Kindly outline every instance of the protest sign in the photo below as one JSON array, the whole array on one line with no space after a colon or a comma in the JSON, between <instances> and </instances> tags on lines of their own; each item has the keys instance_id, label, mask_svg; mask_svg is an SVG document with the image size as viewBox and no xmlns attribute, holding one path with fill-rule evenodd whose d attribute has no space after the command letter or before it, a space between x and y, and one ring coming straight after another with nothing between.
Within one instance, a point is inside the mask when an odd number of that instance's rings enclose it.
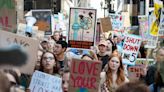
<instances>
[{"instance_id":1,"label":"protest sign","mask_svg":"<svg viewBox=\"0 0 164 92\"><path fill-rule=\"evenodd\" d=\"M30 38L15 34L7 32L0 30L0 48L5 48L10 47L14 45L18 45L22 47L20 48L23 49L26 53L27 51L28 58L28 62L24 65L20 67L16 67L19 68L22 73L32 74L34 70L35 63L37 59L37 52L39 44L39 42L37 40ZM6 68L10 68L10 66L6 67L4 66L0 66Z\"/></svg>"},{"instance_id":2,"label":"protest sign","mask_svg":"<svg viewBox=\"0 0 164 92\"><path fill-rule=\"evenodd\" d=\"M122 15L116 14L109 14L110 20L111 18L112 26L112 30L116 31L121 32L124 30L124 25L123 27L124 23L123 25L124 21L124 19Z\"/></svg>"},{"instance_id":3,"label":"protest sign","mask_svg":"<svg viewBox=\"0 0 164 92\"><path fill-rule=\"evenodd\" d=\"M69 91L67 92L98 92L100 77L101 67L101 62L97 61L89 61L85 60L73 59L72 62L71 66L71 70L69 71L71 71L69 84Z\"/></svg>"},{"instance_id":4,"label":"protest sign","mask_svg":"<svg viewBox=\"0 0 164 92\"><path fill-rule=\"evenodd\" d=\"M154 0L154 13L155 19L153 21L152 26L151 24L150 34L154 36L158 36L159 27L160 21L161 10L163 6L162 3L162 1L156 0Z\"/></svg>"},{"instance_id":5,"label":"protest sign","mask_svg":"<svg viewBox=\"0 0 164 92\"><path fill-rule=\"evenodd\" d=\"M156 48L158 39L158 36L153 36L150 34L151 26L153 23L153 21L155 18L153 14L154 14L152 11L148 18L149 30L149 31L146 38L148 39L147 42L144 47L147 48L152 48L150 49L155 48Z\"/></svg>"},{"instance_id":6,"label":"protest sign","mask_svg":"<svg viewBox=\"0 0 164 92\"><path fill-rule=\"evenodd\" d=\"M143 40L148 40L147 37L148 31L149 33L148 21L148 17L146 16L138 16L139 26L139 33L141 36Z\"/></svg>"},{"instance_id":7,"label":"protest sign","mask_svg":"<svg viewBox=\"0 0 164 92\"><path fill-rule=\"evenodd\" d=\"M32 16L36 18L37 20L36 24L34 25L39 27L38 28L38 29L44 31L45 31L45 35L51 35L52 34L51 21L52 21L51 18L51 14L52 14L51 10L41 9L43 10L32 10Z\"/></svg>"},{"instance_id":8,"label":"protest sign","mask_svg":"<svg viewBox=\"0 0 164 92\"><path fill-rule=\"evenodd\" d=\"M100 41L100 34L102 33L101 30L100 24L101 23L97 22L96 31L96 43L97 45Z\"/></svg>"},{"instance_id":9,"label":"protest sign","mask_svg":"<svg viewBox=\"0 0 164 92\"><path fill-rule=\"evenodd\" d=\"M141 43L142 41L140 36L132 35L128 34L128 36L127 34L124 40L123 51L122 58L123 56L123 63L130 65L135 65L136 57L137 59L138 52L140 48Z\"/></svg>"},{"instance_id":10,"label":"protest sign","mask_svg":"<svg viewBox=\"0 0 164 92\"><path fill-rule=\"evenodd\" d=\"M158 33L160 37L164 38L164 9L163 7L161 11L160 24L159 33Z\"/></svg>"},{"instance_id":11,"label":"protest sign","mask_svg":"<svg viewBox=\"0 0 164 92\"><path fill-rule=\"evenodd\" d=\"M128 75L129 79L139 79L143 72L145 67L150 66L154 64L155 64L155 63L154 59L138 58L137 59L135 65L136 66L129 66L128 69Z\"/></svg>"},{"instance_id":12,"label":"protest sign","mask_svg":"<svg viewBox=\"0 0 164 92\"><path fill-rule=\"evenodd\" d=\"M128 67L128 78L131 80L135 79L139 79L142 73L143 69L143 67L141 66L132 66Z\"/></svg>"},{"instance_id":13,"label":"protest sign","mask_svg":"<svg viewBox=\"0 0 164 92\"><path fill-rule=\"evenodd\" d=\"M16 32L17 24L16 8L16 5L14 0L0 0L0 29L11 32L15 33Z\"/></svg>"},{"instance_id":14,"label":"protest sign","mask_svg":"<svg viewBox=\"0 0 164 92\"><path fill-rule=\"evenodd\" d=\"M101 18L100 21L101 28L103 32L107 32L112 30L112 26L110 17L104 17L106 18Z\"/></svg>"},{"instance_id":15,"label":"protest sign","mask_svg":"<svg viewBox=\"0 0 164 92\"><path fill-rule=\"evenodd\" d=\"M96 31L95 26L97 22L96 21L96 9L79 8L70 8L70 12L69 25L68 42L69 45L70 43L70 47L75 48L80 48L89 49L91 48L89 47L94 45L96 40L95 41L95 37Z\"/></svg>"},{"instance_id":16,"label":"protest sign","mask_svg":"<svg viewBox=\"0 0 164 92\"><path fill-rule=\"evenodd\" d=\"M62 84L62 79L58 77L44 73L39 71L35 71L33 74L32 79L30 83L29 89L30 87L31 92L62 92L62 86L61 88Z\"/></svg>"},{"instance_id":17,"label":"protest sign","mask_svg":"<svg viewBox=\"0 0 164 92\"><path fill-rule=\"evenodd\" d=\"M137 58L135 65L144 65L151 66L151 65L155 64L155 63L154 59L150 59L142 58Z\"/></svg>"}]
</instances>

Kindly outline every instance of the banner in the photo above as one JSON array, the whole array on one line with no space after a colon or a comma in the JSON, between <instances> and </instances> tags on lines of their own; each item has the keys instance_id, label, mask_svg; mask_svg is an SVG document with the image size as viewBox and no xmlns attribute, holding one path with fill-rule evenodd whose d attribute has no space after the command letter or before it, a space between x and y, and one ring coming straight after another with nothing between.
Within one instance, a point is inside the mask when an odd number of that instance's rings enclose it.
<instances>
[{"instance_id":1,"label":"banner","mask_svg":"<svg viewBox=\"0 0 164 92\"><path fill-rule=\"evenodd\" d=\"M148 34L147 35L147 40L148 38L147 42L144 47L147 48L152 48L150 49L156 48L158 39L158 36L153 36L150 34L151 26L153 22L153 21L155 18L153 14L153 13L152 11L148 18L149 30Z\"/></svg>"},{"instance_id":2,"label":"banner","mask_svg":"<svg viewBox=\"0 0 164 92\"><path fill-rule=\"evenodd\" d=\"M112 26L112 30L121 32L124 31L124 17L122 15L114 14L109 14L110 20L111 18Z\"/></svg>"},{"instance_id":3,"label":"banner","mask_svg":"<svg viewBox=\"0 0 164 92\"><path fill-rule=\"evenodd\" d=\"M154 0L154 13L155 19L153 21L152 26L151 24L150 34L154 36L158 36L159 27L160 21L161 10L163 6L161 1L158 0Z\"/></svg>"},{"instance_id":4,"label":"banner","mask_svg":"<svg viewBox=\"0 0 164 92\"><path fill-rule=\"evenodd\" d=\"M0 0L0 29L11 32L16 33L17 27L17 20L16 9L16 5L15 0Z\"/></svg>"},{"instance_id":5,"label":"banner","mask_svg":"<svg viewBox=\"0 0 164 92\"><path fill-rule=\"evenodd\" d=\"M131 65L135 65L135 62L137 58L138 52L139 51L142 40L140 36L132 35L128 34L128 36L127 34L124 40L123 51L122 57L123 59L123 63L126 64Z\"/></svg>"},{"instance_id":6,"label":"banner","mask_svg":"<svg viewBox=\"0 0 164 92\"><path fill-rule=\"evenodd\" d=\"M75 48L79 48L90 49L90 46L93 46L95 42L95 38L96 30L95 26L97 22L95 21L97 20L96 17L96 9L92 9L80 8L70 8L70 12L69 25L68 42L69 45L70 43L70 47Z\"/></svg>"},{"instance_id":7,"label":"banner","mask_svg":"<svg viewBox=\"0 0 164 92\"><path fill-rule=\"evenodd\" d=\"M50 75L39 71L35 71L32 76L32 81L31 79L30 86L29 87L31 92L62 92L62 79L53 75Z\"/></svg>"},{"instance_id":8,"label":"banner","mask_svg":"<svg viewBox=\"0 0 164 92\"><path fill-rule=\"evenodd\" d=\"M52 31L51 22L52 21L51 18L51 14L52 14L51 10L45 10L47 9L43 10L45 9L41 10L32 10L32 16L36 18L37 20L36 24L34 25L37 26L38 26L38 30L40 30L45 31L45 35L52 35Z\"/></svg>"},{"instance_id":9,"label":"banner","mask_svg":"<svg viewBox=\"0 0 164 92\"><path fill-rule=\"evenodd\" d=\"M161 11L160 24L159 33L158 33L160 37L164 38L164 9L163 7Z\"/></svg>"},{"instance_id":10,"label":"banner","mask_svg":"<svg viewBox=\"0 0 164 92\"><path fill-rule=\"evenodd\" d=\"M101 29L103 32L107 32L112 30L112 28L111 19L108 17L104 18L102 18L100 19Z\"/></svg>"},{"instance_id":11,"label":"banner","mask_svg":"<svg viewBox=\"0 0 164 92\"><path fill-rule=\"evenodd\" d=\"M72 59L72 62L70 72L71 70L69 85L69 91L67 92L98 92L99 88L100 75L101 69L101 62L97 61L92 61L82 60L76 59Z\"/></svg>"},{"instance_id":12,"label":"banner","mask_svg":"<svg viewBox=\"0 0 164 92\"><path fill-rule=\"evenodd\" d=\"M23 49L26 53L27 51L28 57L28 62L24 65L20 67L16 67L19 68L22 73L28 74L32 74L34 70L35 64L35 63L37 60L37 54L39 43L40 42L36 40L28 37L23 37L25 36L18 35L11 33L3 31L0 30L0 48L5 48L10 47L16 44L22 47L20 48ZM9 68L12 66L1 66L2 69L2 67L5 68Z\"/></svg>"},{"instance_id":13,"label":"banner","mask_svg":"<svg viewBox=\"0 0 164 92\"><path fill-rule=\"evenodd\" d=\"M143 40L148 40L147 37L148 31L149 33L148 21L148 17L146 16L138 16L139 26L139 33L141 36Z\"/></svg>"}]
</instances>

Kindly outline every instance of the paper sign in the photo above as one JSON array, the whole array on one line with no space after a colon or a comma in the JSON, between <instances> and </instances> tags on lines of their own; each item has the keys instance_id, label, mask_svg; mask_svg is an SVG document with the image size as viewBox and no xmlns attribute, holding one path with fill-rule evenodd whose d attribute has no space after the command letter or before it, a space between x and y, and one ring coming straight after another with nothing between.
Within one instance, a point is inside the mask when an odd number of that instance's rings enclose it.
<instances>
[{"instance_id":1,"label":"paper sign","mask_svg":"<svg viewBox=\"0 0 164 92\"><path fill-rule=\"evenodd\" d=\"M148 22L149 26L149 33L148 33L146 38L148 39L147 42L147 44L143 47L148 48L156 48L158 39L158 36L154 36L150 35L151 26L153 23L153 21L155 18L153 14L153 12L151 12L151 14L149 16L148 20L149 24Z\"/></svg>"},{"instance_id":2,"label":"paper sign","mask_svg":"<svg viewBox=\"0 0 164 92\"><path fill-rule=\"evenodd\" d=\"M124 22L123 16L122 15L114 14L109 14L109 16L112 22L112 29L115 31L122 31L124 28L123 24Z\"/></svg>"},{"instance_id":3,"label":"paper sign","mask_svg":"<svg viewBox=\"0 0 164 92\"><path fill-rule=\"evenodd\" d=\"M100 20L101 28L103 32L107 32L112 30L112 26L111 21L109 17L105 17L107 18L101 18Z\"/></svg>"},{"instance_id":4,"label":"paper sign","mask_svg":"<svg viewBox=\"0 0 164 92\"><path fill-rule=\"evenodd\" d=\"M162 4L163 3L159 1L158 3L157 0L155 0L154 3L154 11L155 19L152 24L151 26L150 33L150 34L154 36L158 36L159 27L160 21L161 10L163 6Z\"/></svg>"},{"instance_id":5,"label":"paper sign","mask_svg":"<svg viewBox=\"0 0 164 92\"><path fill-rule=\"evenodd\" d=\"M24 65L20 67L18 67L22 73L28 74L32 74L34 70L35 64L35 63L37 60L37 54L39 43L40 42L36 40L28 37L23 37L25 36L18 35L8 32L7 32L0 30L0 48L3 48L10 47L16 44L21 46L24 51L27 52L28 56L28 62ZM5 68L5 66L0 66L3 67Z\"/></svg>"},{"instance_id":6,"label":"paper sign","mask_svg":"<svg viewBox=\"0 0 164 92\"><path fill-rule=\"evenodd\" d=\"M160 24L159 33L158 33L160 37L164 38L164 8L162 8L160 20Z\"/></svg>"},{"instance_id":7,"label":"paper sign","mask_svg":"<svg viewBox=\"0 0 164 92\"><path fill-rule=\"evenodd\" d=\"M0 29L11 32L15 33L16 32L17 24L16 9L16 5L14 0L0 0Z\"/></svg>"},{"instance_id":8,"label":"paper sign","mask_svg":"<svg viewBox=\"0 0 164 92\"><path fill-rule=\"evenodd\" d=\"M146 16L138 16L139 26L139 33L141 36L143 40L148 40L147 37L147 35L149 31L149 29L148 25L149 27L148 22L148 17Z\"/></svg>"},{"instance_id":9,"label":"paper sign","mask_svg":"<svg viewBox=\"0 0 164 92\"><path fill-rule=\"evenodd\" d=\"M93 46L96 40L95 39L96 35L95 37L96 31L95 26L97 22L96 21L96 9L92 9L80 8L70 8L70 12L69 27L68 40L68 44L70 44L70 47L75 48L79 48L90 49L90 46Z\"/></svg>"},{"instance_id":10,"label":"paper sign","mask_svg":"<svg viewBox=\"0 0 164 92\"><path fill-rule=\"evenodd\" d=\"M150 66L154 64L155 64L155 60L153 59L140 58L137 58L135 66L136 65L146 65Z\"/></svg>"},{"instance_id":11,"label":"paper sign","mask_svg":"<svg viewBox=\"0 0 164 92\"><path fill-rule=\"evenodd\" d=\"M72 62L71 66L71 70L69 71L71 71L69 84L69 91L67 92L98 92L100 77L101 67L101 62L97 61L89 61L85 60L73 59Z\"/></svg>"},{"instance_id":12,"label":"paper sign","mask_svg":"<svg viewBox=\"0 0 164 92\"><path fill-rule=\"evenodd\" d=\"M132 35L128 34L128 36L127 34L124 41L123 50L123 55L122 53L123 63L126 64L131 65L135 65L136 57L137 59L138 52L140 48L141 42L142 40L140 36Z\"/></svg>"},{"instance_id":13,"label":"paper sign","mask_svg":"<svg viewBox=\"0 0 164 92\"><path fill-rule=\"evenodd\" d=\"M30 87L31 92L62 92L62 79L58 77L44 73L39 71L35 71L33 74L32 79L30 83L29 89Z\"/></svg>"}]
</instances>

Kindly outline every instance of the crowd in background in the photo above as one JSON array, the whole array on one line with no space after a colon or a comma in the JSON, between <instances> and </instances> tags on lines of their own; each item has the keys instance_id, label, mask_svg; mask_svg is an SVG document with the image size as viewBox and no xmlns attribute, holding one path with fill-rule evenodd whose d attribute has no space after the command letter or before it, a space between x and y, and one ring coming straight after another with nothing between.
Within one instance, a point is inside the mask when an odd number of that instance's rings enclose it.
<instances>
[{"instance_id":1,"label":"crowd in background","mask_svg":"<svg viewBox=\"0 0 164 92\"><path fill-rule=\"evenodd\" d=\"M145 66L145 68L143 68L143 72L141 77L140 77L138 81L134 80L131 80L128 78L127 67L122 61L121 53L123 46L123 39L116 35L112 38L103 39L103 37L97 46L93 47L89 50L76 49L72 49L68 48L69 44L64 40L63 39L60 33L61 32L56 31L52 36L46 39L44 39L40 41L40 45L38 51L37 59L34 71L37 70L57 77L62 78L62 86L63 92L68 92L69 82L70 70L71 66L71 62L72 58L76 58L86 60L95 60L101 62L102 62L102 67L100 75L99 92L164 92L164 75L163 66L162 66L164 62L164 47L159 45L158 48L154 49L152 52L154 51L153 57L155 61L155 64L149 67ZM31 80L31 75L25 74L20 73L20 71L16 69L7 69L0 72L0 92L30 92L29 88L29 84ZM146 58L148 53L147 52L147 51L144 47L145 42L142 42L138 56L138 57L142 58Z\"/></svg>"}]
</instances>

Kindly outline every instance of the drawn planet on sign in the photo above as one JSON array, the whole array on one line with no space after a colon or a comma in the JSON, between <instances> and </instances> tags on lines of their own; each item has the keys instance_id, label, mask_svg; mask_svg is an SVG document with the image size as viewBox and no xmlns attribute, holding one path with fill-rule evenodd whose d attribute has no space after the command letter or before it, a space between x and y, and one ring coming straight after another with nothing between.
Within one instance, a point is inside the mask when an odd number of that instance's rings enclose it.
<instances>
[{"instance_id":1,"label":"drawn planet on sign","mask_svg":"<svg viewBox=\"0 0 164 92\"><path fill-rule=\"evenodd\" d=\"M87 88L81 88L77 89L77 91L75 92L89 92Z\"/></svg>"}]
</instances>

